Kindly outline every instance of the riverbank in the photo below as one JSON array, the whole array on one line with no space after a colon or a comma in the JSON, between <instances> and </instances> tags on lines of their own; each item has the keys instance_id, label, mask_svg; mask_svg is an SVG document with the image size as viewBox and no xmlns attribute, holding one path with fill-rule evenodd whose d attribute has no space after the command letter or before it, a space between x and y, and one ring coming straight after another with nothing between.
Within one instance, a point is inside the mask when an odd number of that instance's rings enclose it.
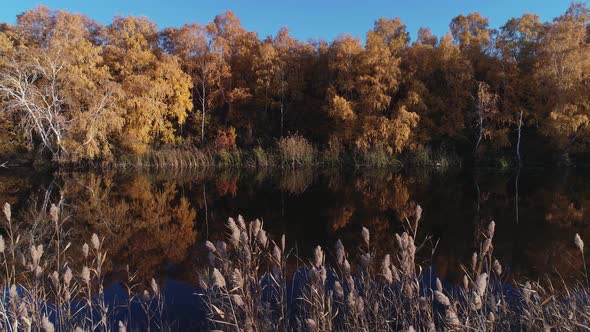
<instances>
[{"instance_id":1,"label":"riverbank","mask_svg":"<svg viewBox=\"0 0 590 332\"><path fill-rule=\"evenodd\" d=\"M24 154L18 155L3 156L0 160L2 168L28 167L42 169L86 170L95 169L112 169L116 170L135 169L139 170L150 169L189 169L212 168L286 168L321 167L358 168L362 167L375 168L387 168L398 170L407 167L427 168L445 170L451 168L461 168L466 162L453 151L438 149L423 148L412 153L396 154L381 147L377 147L367 151L352 151L336 148L319 149L305 141L294 140L283 144L279 143L274 146L264 148L260 146L248 149L232 148L199 148L193 147L171 148L152 150L140 155L123 155L112 160L82 161L75 162L65 161L58 163ZM498 163L505 166L509 163Z\"/></svg>"}]
</instances>

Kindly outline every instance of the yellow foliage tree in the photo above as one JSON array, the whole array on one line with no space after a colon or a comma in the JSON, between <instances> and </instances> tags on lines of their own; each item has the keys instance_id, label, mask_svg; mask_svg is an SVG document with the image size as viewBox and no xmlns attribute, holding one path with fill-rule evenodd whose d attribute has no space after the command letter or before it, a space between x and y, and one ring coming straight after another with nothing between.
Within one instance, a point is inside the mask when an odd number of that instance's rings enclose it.
<instances>
[{"instance_id":1,"label":"yellow foliage tree","mask_svg":"<svg viewBox=\"0 0 590 332\"><path fill-rule=\"evenodd\" d=\"M184 123L188 113L193 107L191 96L192 82L190 76L183 72L177 57L162 53L158 47L158 33L156 25L145 17L117 17L109 26L105 49L105 59L115 80L120 83L123 91L120 105L124 110L125 123L120 140L120 147L133 153L144 153L150 144L160 143L173 143L179 141L178 126Z\"/></svg>"}]
</instances>

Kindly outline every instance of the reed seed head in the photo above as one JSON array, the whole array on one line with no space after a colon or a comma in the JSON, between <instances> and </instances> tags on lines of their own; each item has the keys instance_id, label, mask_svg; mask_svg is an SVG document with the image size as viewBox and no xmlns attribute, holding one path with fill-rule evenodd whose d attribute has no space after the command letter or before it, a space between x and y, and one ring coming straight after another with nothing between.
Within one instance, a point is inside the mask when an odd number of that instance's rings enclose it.
<instances>
[{"instance_id":1,"label":"reed seed head","mask_svg":"<svg viewBox=\"0 0 590 332\"><path fill-rule=\"evenodd\" d=\"M344 259L344 263L343 263L342 267L344 274L349 276L351 272L351 267L349 261L346 259Z\"/></svg>"},{"instance_id":2,"label":"reed seed head","mask_svg":"<svg viewBox=\"0 0 590 332\"><path fill-rule=\"evenodd\" d=\"M476 292L472 292L472 301L471 306L472 310L479 310L481 309L483 305L481 296Z\"/></svg>"},{"instance_id":3,"label":"reed seed head","mask_svg":"<svg viewBox=\"0 0 590 332\"><path fill-rule=\"evenodd\" d=\"M437 302L445 307L449 307L451 304L450 300L449 299L442 291L436 290L435 290L434 294Z\"/></svg>"},{"instance_id":4,"label":"reed seed head","mask_svg":"<svg viewBox=\"0 0 590 332\"><path fill-rule=\"evenodd\" d=\"M415 214L416 222L419 222L421 219L423 210L422 209L420 205L417 205L415 210Z\"/></svg>"},{"instance_id":5,"label":"reed seed head","mask_svg":"<svg viewBox=\"0 0 590 332\"><path fill-rule=\"evenodd\" d=\"M234 247L238 247L239 246L240 238L240 230L236 224L233 218L229 218L227 224L227 226L229 230L229 241Z\"/></svg>"},{"instance_id":6,"label":"reed seed head","mask_svg":"<svg viewBox=\"0 0 590 332\"><path fill-rule=\"evenodd\" d=\"M84 266L82 270L81 277L88 286L90 284L91 274L90 276L90 271L88 267Z\"/></svg>"},{"instance_id":7,"label":"reed seed head","mask_svg":"<svg viewBox=\"0 0 590 332\"><path fill-rule=\"evenodd\" d=\"M10 298L14 300L14 299L18 298L18 294L16 284L15 286L14 284L10 286L9 293Z\"/></svg>"},{"instance_id":8,"label":"reed seed head","mask_svg":"<svg viewBox=\"0 0 590 332\"><path fill-rule=\"evenodd\" d=\"M322 248L319 246L318 245L315 249L314 254L314 266L317 267L321 267L323 264L324 254Z\"/></svg>"},{"instance_id":9,"label":"reed seed head","mask_svg":"<svg viewBox=\"0 0 590 332\"><path fill-rule=\"evenodd\" d=\"M123 322L119 320L118 325L118 332L126 332L126 326Z\"/></svg>"},{"instance_id":10,"label":"reed seed head","mask_svg":"<svg viewBox=\"0 0 590 332\"><path fill-rule=\"evenodd\" d=\"M584 243L582 239L581 238L578 233L576 233L574 238L574 242L577 247L582 254L584 253Z\"/></svg>"},{"instance_id":11,"label":"reed seed head","mask_svg":"<svg viewBox=\"0 0 590 332\"><path fill-rule=\"evenodd\" d=\"M362 238L366 246L369 247L370 241L370 233L368 229L364 227L362 227L362 232L361 230Z\"/></svg>"},{"instance_id":12,"label":"reed seed head","mask_svg":"<svg viewBox=\"0 0 590 332\"><path fill-rule=\"evenodd\" d=\"M255 238L260 230L262 226L260 220L257 219L250 223L250 231L253 237Z\"/></svg>"},{"instance_id":13,"label":"reed seed head","mask_svg":"<svg viewBox=\"0 0 590 332\"><path fill-rule=\"evenodd\" d=\"M59 211L56 205L55 204L51 204L50 211L50 215L51 219L54 223L58 223L59 219Z\"/></svg>"},{"instance_id":14,"label":"reed seed head","mask_svg":"<svg viewBox=\"0 0 590 332\"><path fill-rule=\"evenodd\" d=\"M280 265L281 263L282 253L280 248L275 244L273 247L273 251L272 256L276 265Z\"/></svg>"},{"instance_id":15,"label":"reed seed head","mask_svg":"<svg viewBox=\"0 0 590 332\"><path fill-rule=\"evenodd\" d=\"M241 230L246 230L246 227L244 219L242 215L238 215L238 221L237 223Z\"/></svg>"},{"instance_id":16,"label":"reed seed head","mask_svg":"<svg viewBox=\"0 0 590 332\"><path fill-rule=\"evenodd\" d=\"M217 241L216 244L216 250L222 258L228 257L227 256L227 243L223 241Z\"/></svg>"},{"instance_id":17,"label":"reed seed head","mask_svg":"<svg viewBox=\"0 0 590 332\"><path fill-rule=\"evenodd\" d=\"M494 237L495 231L495 222L493 221L492 220L488 226L488 234L487 232L488 238L492 239Z\"/></svg>"},{"instance_id":18,"label":"reed seed head","mask_svg":"<svg viewBox=\"0 0 590 332\"><path fill-rule=\"evenodd\" d=\"M54 324L50 321L46 315L43 315L42 320L42 327L45 332L54 332L55 330Z\"/></svg>"},{"instance_id":19,"label":"reed seed head","mask_svg":"<svg viewBox=\"0 0 590 332\"><path fill-rule=\"evenodd\" d=\"M390 255L386 254L383 261L382 266L382 274L385 280L388 284L392 284L393 282L393 274L391 268L391 262Z\"/></svg>"},{"instance_id":20,"label":"reed seed head","mask_svg":"<svg viewBox=\"0 0 590 332\"><path fill-rule=\"evenodd\" d=\"M235 305L239 307L243 307L245 303L244 302L242 296L241 296L237 294L233 294L231 297L232 300Z\"/></svg>"},{"instance_id":21,"label":"reed seed head","mask_svg":"<svg viewBox=\"0 0 590 332\"><path fill-rule=\"evenodd\" d=\"M237 268L235 268L232 272L230 276L230 284L233 289L239 289L243 287L244 280L241 271Z\"/></svg>"},{"instance_id":22,"label":"reed seed head","mask_svg":"<svg viewBox=\"0 0 590 332\"><path fill-rule=\"evenodd\" d=\"M0 237L0 253L4 253L5 251L5 242L1 234Z\"/></svg>"},{"instance_id":23,"label":"reed seed head","mask_svg":"<svg viewBox=\"0 0 590 332\"><path fill-rule=\"evenodd\" d=\"M497 276L501 276L502 274L502 267L499 261L496 259L494 262L493 269Z\"/></svg>"},{"instance_id":24,"label":"reed seed head","mask_svg":"<svg viewBox=\"0 0 590 332\"><path fill-rule=\"evenodd\" d=\"M312 331L317 331L318 329L316 321L310 318L306 318L308 319L305 319L305 325L307 329L307 330Z\"/></svg>"},{"instance_id":25,"label":"reed seed head","mask_svg":"<svg viewBox=\"0 0 590 332\"><path fill-rule=\"evenodd\" d=\"M31 246L31 256L33 264L33 268L34 267L38 266L41 258L44 252L43 249L43 245L33 246L35 245Z\"/></svg>"},{"instance_id":26,"label":"reed seed head","mask_svg":"<svg viewBox=\"0 0 590 332\"><path fill-rule=\"evenodd\" d=\"M482 273L477 277L476 282L477 291L480 296L484 297L485 295L486 290L488 281L488 276L486 272Z\"/></svg>"},{"instance_id":27,"label":"reed seed head","mask_svg":"<svg viewBox=\"0 0 590 332\"><path fill-rule=\"evenodd\" d=\"M210 241L208 239L205 243L205 247L206 247L208 251L212 252L216 252L216 248L214 244Z\"/></svg>"},{"instance_id":28,"label":"reed seed head","mask_svg":"<svg viewBox=\"0 0 590 332\"><path fill-rule=\"evenodd\" d=\"M268 244L268 238L265 230L261 228L257 235L257 239L260 246L264 248L266 248Z\"/></svg>"},{"instance_id":29,"label":"reed seed head","mask_svg":"<svg viewBox=\"0 0 590 332\"><path fill-rule=\"evenodd\" d=\"M11 222L11 207L9 203L5 203L3 209L4 214L6 218L9 223Z\"/></svg>"},{"instance_id":30,"label":"reed seed head","mask_svg":"<svg viewBox=\"0 0 590 332\"><path fill-rule=\"evenodd\" d=\"M339 238L336 242L335 247L335 253L338 266L339 265L343 264L345 257L345 250L343 245L340 239Z\"/></svg>"},{"instance_id":31,"label":"reed seed head","mask_svg":"<svg viewBox=\"0 0 590 332\"><path fill-rule=\"evenodd\" d=\"M57 271L54 271L51 275L51 279L53 284L57 287L59 284L59 275Z\"/></svg>"},{"instance_id":32,"label":"reed seed head","mask_svg":"<svg viewBox=\"0 0 590 332\"><path fill-rule=\"evenodd\" d=\"M443 290L442 284L439 278L436 278L436 289L440 292L444 291Z\"/></svg>"},{"instance_id":33,"label":"reed seed head","mask_svg":"<svg viewBox=\"0 0 590 332\"><path fill-rule=\"evenodd\" d=\"M226 287L226 283L225 279L221 273L217 268L214 268L212 274L212 283L213 287L224 288Z\"/></svg>"},{"instance_id":34,"label":"reed seed head","mask_svg":"<svg viewBox=\"0 0 590 332\"><path fill-rule=\"evenodd\" d=\"M71 283L71 281L73 277L72 270L69 268L71 267L67 267L65 272L64 275L64 282L67 288L68 287L69 287Z\"/></svg>"},{"instance_id":35,"label":"reed seed head","mask_svg":"<svg viewBox=\"0 0 590 332\"><path fill-rule=\"evenodd\" d=\"M446 313L445 320L448 325L453 326L459 326L460 324L459 318L454 310L447 310Z\"/></svg>"},{"instance_id":36,"label":"reed seed head","mask_svg":"<svg viewBox=\"0 0 590 332\"><path fill-rule=\"evenodd\" d=\"M155 296L159 296L160 292L159 287L157 283L153 277L150 284L153 294L154 293Z\"/></svg>"},{"instance_id":37,"label":"reed seed head","mask_svg":"<svg viewBox=\"0 0 590 332\"><path fill-rule=\"evenodd\" d=\"M89 254L89 247L87 243L84 243L82 247L83 254L85 258L87 258Z\"/></svg>"},{"instance_id":38,"label":"reed seed head","mask_svg":"<svg viewBox=\"0 0 590 332\"><path fill-rule=\"evenodd\" d=\"M96 233L93 233L91 238L91 242L93 247L95 250L99 250L100 248L100 242L99 238Z\"/></svg>"}]
</instances>

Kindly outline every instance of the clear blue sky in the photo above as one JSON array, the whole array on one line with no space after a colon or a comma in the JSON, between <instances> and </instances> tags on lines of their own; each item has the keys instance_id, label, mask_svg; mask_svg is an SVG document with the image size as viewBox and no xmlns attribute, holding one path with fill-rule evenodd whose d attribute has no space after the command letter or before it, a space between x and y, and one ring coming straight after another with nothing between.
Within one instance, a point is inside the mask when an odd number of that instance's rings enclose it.
<instances>
[{"instance_id":1,"label":"clear blue sky","mask_svg":"<svg viewBox=\"0 0 590 332\"><path fill-rule=\"evenodd\" d=\"M53 9L61 9L85 14L102 23L107 23L116 15L145 15L155 21L159 27L178 26L188 22L207 23L216 15L230 9L235 12L246 29L257 31L262 38L268 35L274 35L280 27L285 26L291 30L292 35L301 40L320 37L329 40L341 33L347 33L364 39L366 31L372 28L374 21L381 17L400 17L407 26L414 41L418 27L429 26L436 35L440 36L448 32L448 25L452 18L459 14L465 14L476 11L489 18L491 27L496 28L504 24L507 19L520 16L524 13L537 13L544 22L564 13L572 0L139 0L2 0L2 8L0 12L0 21L14 23L16 15L39 4L45 5Z\"/></svg>"}]
</instances>

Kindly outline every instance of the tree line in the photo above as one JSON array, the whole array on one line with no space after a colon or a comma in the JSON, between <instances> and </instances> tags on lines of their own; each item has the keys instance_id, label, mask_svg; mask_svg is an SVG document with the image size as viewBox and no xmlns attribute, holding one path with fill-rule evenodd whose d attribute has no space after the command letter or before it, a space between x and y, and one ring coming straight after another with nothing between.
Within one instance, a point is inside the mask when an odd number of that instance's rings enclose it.
<instances>
[{"instance_id":1,"label":"tree line","mask_svg":"<svg viewBox=\"0 0 590 332\"><path fill-rule=\"evenodd\" d=\"M475 160L505 154L521 160L521 141L550 155L566 160L588 152L590 140L590 11L585 3L572 3L564 14L546 23L533 13L509 20L497 30L490 27L488 19L477 13L455 16L446 35L439 37L422 27L413 41L400 18L380 18L366 35L365 42L344 33L332 41L318 40L301 41L293 38L285 27L266 39L244 28L233 12L217 15L212 22L160 29L146 17L118 16L105 26L86 16L40 6L18 15L15 26L5 23L0 26L0 155L24 153L59 163L91 161L109 161L161 149L247 149L271 146L279 138L295 135L303 137L317 148L363 154L377 149L393 155L410 154L430 149L448 149Z\"/></svg>"}]
</instances>

